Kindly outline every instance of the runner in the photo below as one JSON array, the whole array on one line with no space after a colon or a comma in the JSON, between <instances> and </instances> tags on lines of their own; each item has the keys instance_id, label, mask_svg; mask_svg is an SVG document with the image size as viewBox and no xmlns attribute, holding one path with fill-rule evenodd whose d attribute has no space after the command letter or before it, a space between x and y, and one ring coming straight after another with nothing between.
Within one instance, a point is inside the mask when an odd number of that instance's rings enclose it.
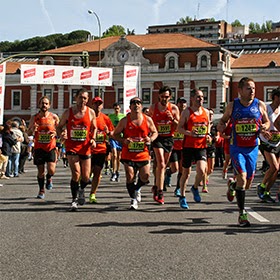
<instances>
[{"instance_id":1,"label":"runner","mask_svg":"<svg viewBox=\"0 0 280 280\"><path fill-rule=\"evenodd\" d=\"M194 185L190 188L193 195L194 201L198 203L201 199L199 192L198 187L203 178L207 165L206 147L208 143L212 141L210 134L209 110L203 107L203 103L204 99L202 90L197 89L192 89L190 96L192 105L182 112L178 127L178 131L184 134L185 136L183 144L183 160L182 164L183 170L180 182L181 195L179 199L180 208L188 209L189 207L185 196L186 188L191 172L192 163L196 161L196 175Z\"/></svg>"},{"instance_id":2,"label":"runner","mask_svg":"<svg viewBox=\"0 0 280 280\"><path fill-rule=\"evenodd\" d=\"M238 85L239 93L239 97L230 102L226 108L225 112L218 124L218 129L222 134L227 126L229 119L232 124L232 130L230 148L230 154L236 178L235 182L231 177L228 182L228 189L227 196L229 201L233 201L235 194L236 196L239 212L238 222L240 227L246 227L250 226L247 213L245 209L245 190L249 189L252 183L254 177L258 154L258 137L259 133L266 133L266 131L270 126L270 122L267 113L265 103L256 98L255 97L255 84L252 78L245 77L240 80Z\"/></svg>"},{"instance_id":3,"label":"runner","mask_svg":"<svg viewBox=\"0 0 280 280\"><path fill-rule=\"evenodd\" d=\"M131 112L127 114L127 116L121 120L114 131L113 136L116 140L122 143L123 147L121 161L124 165L126 176L126 184L129 195L131 199L131 203L130 208L135 210L138 208L138 204L141 200L141 187L149 182L150 170L150 162L149 145L155 140L158 135L156 128L151 118L143 113L142 112L142 101L139 97L135 97L130 100L130 106ZM137 184L135 181L135 175L138 170L139 172Z\"/></svg>"},{"instance_id":4,"label":"runner","mask_svg":"<svg viewBox=\"0 0 280 280\"><path fill-rule=\"evenodd\" d=\"M96 115L97 134L96 137L96 147L92 149L91 168L91 172L93 175L91 186L91 190L89 198L89 203L97 203L96 194L100 182L101 176L101 172L105 163L107 147L106 143L106 139L107 135L111 135L114 129L114 127L109 117L101 112L103 108L103 100L99 97L94 97L92 100L92 107Z\"/></svg>"},{"instance_id":5,"label":"runner","mask_svg":"<svg viewBox=\"0 0 280 280\"><path fill-rule=\"evenodd\" d=\"M50 190L53 188L52 177L55 174L57 157L56 148L56 128L59 122L59 118L56 114L49 112L50 106L50 101L47 96L42 96L39 101L39 112L31 117L27 133L30 135L34 135L34 163L37 167L37 179L39 187L39 192L37 198L41 199L45 199L45 189ZM47 164L46 185L45 184L45 163Z\"/></svg>"},{"instance_id":6,"label":"runner","mask_svg":"<svg viewBox=\"0 0 280 280\"><path fill-rule=\"evenodd\" d=\"M91 169L91 148L96 147L96 133L97 129L96 124L96 118L94 110L93 110L87 106L89 95L86 89L82 88L77 93L75 97L76 101L76 104L65 110L63 114L57 129L59 135L62 141L65 140L66 153L71 172L71 180L70 184L72 196L72 202L70 210L75 212L78 208L78 204L83 205L85 201L84 189L89 182L89 178ZM79 200L77 197L79 191ZM79 186L79 180L80 182L80 189Z\"/></svg>"}]
</instances>

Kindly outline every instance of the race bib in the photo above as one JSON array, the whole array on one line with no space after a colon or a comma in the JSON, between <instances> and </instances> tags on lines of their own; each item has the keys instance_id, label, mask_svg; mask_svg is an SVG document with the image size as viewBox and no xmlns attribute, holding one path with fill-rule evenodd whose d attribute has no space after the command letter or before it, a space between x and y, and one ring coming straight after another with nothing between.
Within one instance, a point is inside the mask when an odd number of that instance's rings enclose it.
<instances>
[{"instance_id":1,"label":"race bib","mask_svg":"<svg viewBox=\"0 0 280 280\"><path fill-rule=\"evenodd\" d=\"M162 135L166 134L170 134L171 132L171 124L159 124L158 127L157 125L158 133Z\"/></svg>"},{"instance_id":2,"label":"race bib","mask_svg":"<svg viewBox=\"0 0 280 280\"><path fill-rule=\"evenodd\" d=\"M129 152L143 152L145 147L145 143L141 141L139 142L131 142L128 144L128 148Z\"/></svg>"},{"instance_id":3,"label":"race bib","mask_svg":"<svg viewBox=\"0 0 280 280\"><path fill-rule=\"evenodd\" d=\"M70 133L71 140L76 141L85 141L87 136L87 130L85 129L78 129L72 128L71 132Z\"/></svg>"},{"instance_id":4,"label":"race bib","mask_svg":"<svg viewBox=\"0 0 280 280\"><path fill-rule=\"evenodd\" d=\"M51 139L51 135L47 133L39 133L38 138L38 143L47 144L45 143L50 143Z\"/></svg>"},{"instance_id":5,"label":"race bib","mask_svg":"<svg viewBox=\"0 0 280 280\"><path fill-rule=\"evenodd\" d=\"M184 138L184 134L180 133L176 131L175 130L174 136L174 140L183 140Z\"/></svg>"},{"instance_id":6,"label":"race bib","mask_svg":"<svg viewBox=\"0 0 280 280\"><path fill-rule=\"evenodd\" d=\"M257 127L256 123L244 123L240 124L236 124L236 133L239 134L249 134L257 132Z\"/></svg>"},{"instance_id":7,"label":"race bib","mask_svg":"<svg viewBox=\"0 0 280 280\"><path fill-rule=\"evenodd\" d=\"M192 130L195 131L196 131L196 136L194 137L205 137L205 136L207 133L207 127L208 126L204 125L195 126L197 125L193 126Z\"/></svg>"},{"instance_id":8,"label":"race bib","mask_svg":"<svg viewBox=\"0 0 280 280\"><path fill-rule=\"evenodd\" d=\"M104 133L102 132L97 132L96 139L96 143L99 144L104 143L105 139Z\"/></svg>"},{"instance_id":9,"label":"race bib","mask_svg":"<svg viewBox=\"0 0 280 280\"><path fill-rule=\"evenodd\" d=\"M280 133L277 131L272 131L270 132L271 134L271 138L269 139L269 143L276 144L280 142Z\"/></svg>"}]
</instances>

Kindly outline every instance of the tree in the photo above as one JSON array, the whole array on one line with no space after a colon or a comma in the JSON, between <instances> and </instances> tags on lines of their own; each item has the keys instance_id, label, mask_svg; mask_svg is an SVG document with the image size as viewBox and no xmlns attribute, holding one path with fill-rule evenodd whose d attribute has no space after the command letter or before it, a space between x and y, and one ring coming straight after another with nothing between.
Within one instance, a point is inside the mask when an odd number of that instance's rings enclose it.
<instances>
[{"instance_id":1,"label":"tree","mask_svg":"<svg viewBox=\"0 0 280 280\"><path fill-rule=\"evenodd\" d=\"M175 23L177 24L185 24L194 20L190 17L188 16L187 15L184 19L183 17L179 19L180 20Z\"/></svg>"},{"instance_id":2,"label":"tree","mask_svg":"<svg viewBox=\"0 0 280 280\"><path fill-rule=\"evenodd\" d=\"M107 38L105 37L116 36L121 36L126 34L125 29L123 26L119 25L113 25L113 26L109 28L104 32L102 37Z\"/></svg>"},{"instance_id":3,"label":"tree","mask_svg":"<svg viewBox=\"0 0 280 280\"><path fill-rule=\"evenodd\" d=\"M237 18L235 21L231 23L232 27L239 27L243 26L239 20Z\"/></svg>"},{"instance_id":4,"label":"tree","mask_svg":"<svg viewBox=\"0 0 280 280\"><path fill-rule=\"evenodd\" d=\"M130 29L127 28L127 30L126 34L129 35L135 35L135 29L130 30Z\"/></svg>"}]
</instances>

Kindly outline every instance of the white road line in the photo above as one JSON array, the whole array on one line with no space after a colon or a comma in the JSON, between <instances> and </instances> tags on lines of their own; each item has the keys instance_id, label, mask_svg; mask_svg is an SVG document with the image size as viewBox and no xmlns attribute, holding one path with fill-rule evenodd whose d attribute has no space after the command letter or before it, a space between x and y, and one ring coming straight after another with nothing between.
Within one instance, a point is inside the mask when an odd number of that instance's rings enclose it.
<instances>
[{"instance_id":1,"label":"white road line","mask_svg":"<svg viewBox=\"0 0 280 280\"><path fill-rule=\"evenodd\" d=\"M245 209L250 215L256 219L261 222L270 222L270 221L266 219L256 212L249 207L245 207Z\"/></svg>"}]
</instances>

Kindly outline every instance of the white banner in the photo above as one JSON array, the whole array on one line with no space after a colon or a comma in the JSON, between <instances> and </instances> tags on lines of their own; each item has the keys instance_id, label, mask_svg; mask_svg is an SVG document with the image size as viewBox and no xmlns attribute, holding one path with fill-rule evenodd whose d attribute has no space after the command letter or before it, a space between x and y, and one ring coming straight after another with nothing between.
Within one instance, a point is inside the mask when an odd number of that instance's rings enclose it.
<instances>
[{"instance_id":1,"label":"white banner","mask_svg":"<svg viewBox=\"0 0 280 280\"><path fill-rule=\"evenodd\" d=\"M0 124L3 124L4 108L5 90L5 85L6 67L6 62L2 63L4 64L0 64Z\"/></svg>"},{"instance_id":2,"label":"white banner","mask_svg":"<svg viewBox=\"0 0 280 280\"><path fill-rule=\"evenodd\" d=\"M84 85L107 86L112 86L112 68L92 67L86 68L74 66L62 66L40 65L33 65L21 64L21 84L56 84L79 85Z\"/></svg>"},{"instance_id":3,"label":"white banner","mask_svg":"<svg viewBox=\"0 0 280 280\"><path fill-rule=\"evenodd\" d=\"M130 99L134 97L139 96L138 88L139 76L139 71L140 67L139 66L135 66L125 65L124 68L124 87L123 100L124 114L126 114L130 111L129 106Z\"/></svg>"}]
</instances>

